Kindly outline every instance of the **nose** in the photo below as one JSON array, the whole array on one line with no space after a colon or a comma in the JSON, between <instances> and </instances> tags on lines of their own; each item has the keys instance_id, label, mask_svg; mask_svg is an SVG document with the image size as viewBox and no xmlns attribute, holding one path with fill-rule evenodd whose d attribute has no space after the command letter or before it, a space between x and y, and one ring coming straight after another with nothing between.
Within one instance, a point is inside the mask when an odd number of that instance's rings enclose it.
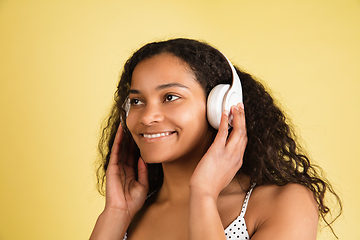
<instances>
[{"instance_id":1,"label":"nose","mask_svg":"<svg viewBox=\"0 0 360 240\"><path fill-rule=\"evenodd\" d=\"M145 108L144 108L140 118L140 122L145 125L147 125L149 126L155 123L159 123L163 121L164 120L164 116L162 112L159 108L158 106L151 104L147 104Z\"/></svg>"}]
</instances>

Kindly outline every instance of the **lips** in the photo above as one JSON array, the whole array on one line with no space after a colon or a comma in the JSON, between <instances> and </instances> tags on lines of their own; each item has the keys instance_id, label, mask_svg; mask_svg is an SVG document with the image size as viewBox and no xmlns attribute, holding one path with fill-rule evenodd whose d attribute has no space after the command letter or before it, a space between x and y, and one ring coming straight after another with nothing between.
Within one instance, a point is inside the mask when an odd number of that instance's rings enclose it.
<instances>
[{"instance_id":1,"label":"lips","mask_svg":"<svg viewBox=\"0 0 360 240\"><path fill-rule=\"evenodd\" d=\"M162 132L160 133L145 133L141 134L144 138L148 139L152 139L162 137L168 136L176 132Z\"/></svg>"}]
</instances>

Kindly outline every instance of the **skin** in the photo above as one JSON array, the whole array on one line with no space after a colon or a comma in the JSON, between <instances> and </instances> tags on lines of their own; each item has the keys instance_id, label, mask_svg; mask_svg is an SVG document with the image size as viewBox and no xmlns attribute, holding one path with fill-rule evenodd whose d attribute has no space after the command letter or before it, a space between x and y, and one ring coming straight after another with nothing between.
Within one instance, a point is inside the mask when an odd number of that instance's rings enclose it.
<instances>
[{"instance_id":1,"label":"skin","mask_svg":"<svg viewBox=\"0 0 360 240\"><path fill-rule=\"evenodd\" d=\"M232 107L230 112L233 116L233 130L228 137L228 112L223 112L218 132L214 132L206 120L206 97L201 86L195 79L189 67L179 59L169 54L160 54L139 63L134 70L130 90L131 107L127 119L127 126L140 150L142 158L138 159L138 181L135 180L135 170L131 164L134 160L132 156L128 156L128 162L124 170L116 164L120 154L119 147L123 130L120 125L113 147L107 173L105 210L100 214L90 239L121 239L128 229L128 240L165 239L184 240L188 239L225 240L224 229L239 215L246 192L242 189L246 189L251 185L248 176L234 176L241 166L247 142L244 110L242 103ZM310 191L301 185L288 184L281 187L274 185L256 187L251 196L245 218L249 234L253 240L280 239L316 239L318 216L317 205ZM160 190L145 203L148 187L146 163L161 163L164 171L164 183ZM160 133L164 135L152 138L148 135Z\"/></svg>"}]
</instances>

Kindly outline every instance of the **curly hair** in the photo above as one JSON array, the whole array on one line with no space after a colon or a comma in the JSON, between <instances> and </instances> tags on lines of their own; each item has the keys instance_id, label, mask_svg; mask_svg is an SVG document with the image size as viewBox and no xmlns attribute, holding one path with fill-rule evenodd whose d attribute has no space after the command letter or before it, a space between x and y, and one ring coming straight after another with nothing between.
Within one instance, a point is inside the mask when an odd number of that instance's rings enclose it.
<instances>
[{"instance_id":1,"label":"curly hair","mask_svg":"<svg viewBox=\"0 0 360 240\"><path fill-rule=\"evenodd\" d=\"M317 202L320 216L335 235L331 225L339 216L342 211L341 200L327 180L321 176L321 168L310 163L309 158L296 140L295 133L290 126L289 121L262 84L249 74L235 67L241 81L244 101L248 142L243 159L243 164L237 174L244 174L250 177L252 183L256 183L257 186L271 184L284 185L288 183L297 183L303 185L313 192L314 197ZM162 53L171 54L187 63L207 96L213 87L219 84L231 84L232 80L231 70L226 60L218 50L206 43L195 40L179 38L147 44L134 53L126 62L114 97L114 103L106 123L102 131L102 135L98 146L101 157L97 170L97 184L98 190L103 196L105 192L106 171L110 157L110 153L118 127L121 123L125 130L121 148L123 156L118 162L124 164L123 160L128 153L129 145L132 140L132 136L126 126L126 119L125 104L128 94L134 69L139 62ZM149 180L149 195L161 187L163 180L163 173L161 164L148 164ZM325 202L325 194L328 190L335 198L340 210L338 215L329 220L327 216L331 211ZM134 153L136 159L141 155L137 146ZM133 163L137 167L137 161Z\"/></svg>"}]
</instances>

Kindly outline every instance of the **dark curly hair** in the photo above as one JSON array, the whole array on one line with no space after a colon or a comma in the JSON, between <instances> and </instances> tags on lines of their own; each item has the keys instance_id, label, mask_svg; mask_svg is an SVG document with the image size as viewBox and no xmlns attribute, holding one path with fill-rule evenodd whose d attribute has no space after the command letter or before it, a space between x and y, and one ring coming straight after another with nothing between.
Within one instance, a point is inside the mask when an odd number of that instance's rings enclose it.
<instances>
[{"instance_id":1,"label":"dark curly hair","mask_svg":"<svg viewBox=\"0 0 360 240\"><path fill-rule=\"evenodd\" d=\"M252 183L256 183L257 186L271 184L284 185L288 183L299 183L312 191L318 204L319 214L326 224L333 231L331 224L338 218L342 211L342 205L339 197L326 179L321 176L321 168L311 164L305 153L296 141L296 136L283 112L281 111L263 85L249 74L235 68L241 80L244 101L248 142L244 155L243 164L237 174L244 174L250 177ZM162 53L168 53L186 62L203 88L207 97L213 87L219 84L231 84L232 80L231 69L222 54L216 49L206 43L195 40L180 38L146 44L132 55L126 62L114 97L115 101L103 130L99 145L99 150L101 157L97 170L97 186L100 193L105 196L105 183L106 171L110 157L110 153L119 124L123 125L125 132L122 142L122 150L123 156L127 155L132 136L126 126L126 121L124 105L131 84L132 74L136 65L140 62ZM148 164L149 180L149 195L160 188L163 182L163 173L161 164ZM331 209L326 205L324 198L327 191L334 197L339 207L339 214L328 221L327 216ZM141 154L136 146L135 153L135 160ZM118 161L123 164L123 158ZM137 167L137 161L133 163Z\"/></svg>"}]
</instances>

